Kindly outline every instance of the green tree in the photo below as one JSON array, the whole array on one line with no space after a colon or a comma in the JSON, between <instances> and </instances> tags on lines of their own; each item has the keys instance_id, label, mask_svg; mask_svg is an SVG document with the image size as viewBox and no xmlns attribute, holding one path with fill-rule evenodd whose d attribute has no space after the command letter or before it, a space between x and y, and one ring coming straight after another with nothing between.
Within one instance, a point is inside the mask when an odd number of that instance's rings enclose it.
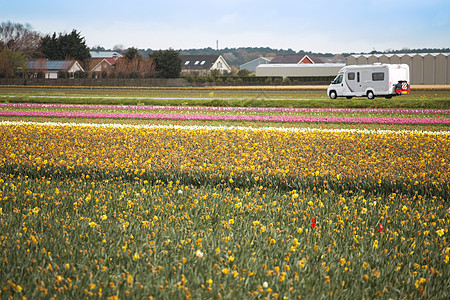
<instances>
[{"instance_id":1,"label":"green tree","mask_svg":"<svg viewBox=\"0 0 450 300\"><path fill-rule=\"evenodd\" d=\"M124 53L124 57L131 61L131 60L136 59L141 59L142 57L142 56L137 48L131 47L132 48L128 48L126 52Z\"/></svg>"},{"instance_id":2,"label":"green tree","mask_svg":"<svg viewBox=\"0 0 450 300\"><path fill-rule=\"evenodd\" d=\"M45 36L41 39L40 46L41 51L46 58L55 60L59 60L60 58L60 51L58 43L58 39L55 32L51 37L48 35Z\"/></svg>"},{"instance_id":3,"label":"green tree","mask_svg":"<svg viewBox=\"0 0 450 300\"><path fill-rule=\"evenodd\" d=\"M246 69L242 69L238 71L237 75L241 77L247 77L252 75L254 74L250 71Z\"/></svg>"},{"instance_id":4,"label":"green tree","mask_svg":"<svg viewBox=\"0 0 450 300\"><path fill-rule=\"evenodd\" d=\"M0 52L0 78L9 78L19 76L19 74L24 72L26 65L26 60L20 51L14 52L9 49L5 49Z\"/></svg>"},{"instance_id":5,"label":"green tree","mask_svg":"<svg viewBox=\"0 0 450 300\"><path fill-rule=\"evenodd\" d=\"M91 58L88 47L86 46L84 37L81 37L80 33L74 29L70 34L61 34L61 32L57 38L55 32L51 37L48 35L41 39L40 47L42 52L47 59L56 60L73 59L81 61L85 61Z\"/></svg>"},{"instance_id":6,"label":"green tree","mask_svg":"<svg viewBox=\"0 0 450 300\"><path fill-rule=\"evenodd\" d=\"M160 50L153 52L150 56L154 61L156 65L155 72L156 70L156 77L165 78L176 78L180 77L181 71L181 65L182 61L180 57L180 52L172 49L166 50Z\"/></svg>"}]
</instances>

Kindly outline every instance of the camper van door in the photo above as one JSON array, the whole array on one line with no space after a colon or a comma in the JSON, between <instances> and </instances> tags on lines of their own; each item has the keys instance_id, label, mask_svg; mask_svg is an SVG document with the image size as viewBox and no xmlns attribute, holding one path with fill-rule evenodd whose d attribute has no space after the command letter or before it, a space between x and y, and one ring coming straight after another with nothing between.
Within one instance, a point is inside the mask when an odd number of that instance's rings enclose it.
<instances>
[{"instance_id":1,"label":"camper van door","mask_svg":"<svg viewBox=\"0 0 450 300\"><path fill-rule=\"evenodd\" d=\"M360 72L356 70L351 70L346 73L346 81L347 87L349 91L348 95L351 96L358 96L360 93L360 86L361 88L360 81Z\"/></svg>"}]
</instances>

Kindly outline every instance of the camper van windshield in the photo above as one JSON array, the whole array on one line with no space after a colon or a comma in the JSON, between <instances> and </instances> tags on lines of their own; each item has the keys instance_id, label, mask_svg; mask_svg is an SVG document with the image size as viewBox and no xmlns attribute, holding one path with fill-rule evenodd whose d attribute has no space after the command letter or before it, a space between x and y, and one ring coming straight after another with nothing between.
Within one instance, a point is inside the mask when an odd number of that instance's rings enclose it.
<instances>
[{"instance_id":1,"label":"camper van windshield","mask_svg":"<svg viewBox=\"0 0 450 300\"><path fill-rule=\"evenodd\" d=\"M334 84L338 84L342 83L343 75L341 74L339 75L334 79L332 83Z\"/></svg>"}]
</instances>

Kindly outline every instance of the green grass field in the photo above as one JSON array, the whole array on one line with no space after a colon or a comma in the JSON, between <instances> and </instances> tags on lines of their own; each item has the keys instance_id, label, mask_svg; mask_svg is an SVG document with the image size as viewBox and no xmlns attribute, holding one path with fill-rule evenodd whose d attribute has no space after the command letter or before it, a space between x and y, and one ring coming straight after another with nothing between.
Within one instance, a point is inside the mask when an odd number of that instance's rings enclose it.
<instances>
[{"instance_id":1,"label":"green grass field","mask_svg":"<svg viewBox=\"0 0 450 300\"><path fill-rule=\"evenodd\" d=\"M326 96L326 87L309 88L305 87L294 88L290 87L268 88L260 87L246 88L116 88L112 89L102 88L68 88L0 87L1 101L18 102L49 103L93 104L150 105L194 106L261 107L281 107L342 108L360 108L364 107L375 108L431 108L446 109L450 107L450 89L437 89L421 87L412 90L411 94L391 99L378 98L371 100L364 98L355 98L350 100L343 98L332 100Z\"/></svg>"}]
</instances>

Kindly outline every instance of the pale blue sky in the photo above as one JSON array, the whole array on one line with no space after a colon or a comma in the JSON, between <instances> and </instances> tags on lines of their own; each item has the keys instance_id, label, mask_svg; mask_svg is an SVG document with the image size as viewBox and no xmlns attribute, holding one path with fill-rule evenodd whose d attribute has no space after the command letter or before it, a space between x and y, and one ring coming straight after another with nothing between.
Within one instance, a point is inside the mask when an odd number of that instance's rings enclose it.
<instances>
[{"instance_id":1,"label":"pale blue sky","mask_svg":"<svg viewBox=\"0 0 450 300\"><path fill-rule=\"evenodd\" d=\"M369 52L374 49L378 50L410 48L450 48L450 0L402 0L398 1L380 0L315 0L311 1L295 0L276 1L268 0L230 0L226 1L202 0L167 0L163 1L141 0L115 1L93 0L89 1L83 0L72 1L60 0L0 0L0 21L10 21L20 23L29 23L36 31L46 34L65 32L69 33L74 29L80 32L89 47L100 45L108 49L120 44L125 48L132 47L158 49L185 49L211 47L215 48L218 39L220 48L257 47L270 47L276 49L287 49L337 53L346 52Z\"/></svg>"}]
</instances>

